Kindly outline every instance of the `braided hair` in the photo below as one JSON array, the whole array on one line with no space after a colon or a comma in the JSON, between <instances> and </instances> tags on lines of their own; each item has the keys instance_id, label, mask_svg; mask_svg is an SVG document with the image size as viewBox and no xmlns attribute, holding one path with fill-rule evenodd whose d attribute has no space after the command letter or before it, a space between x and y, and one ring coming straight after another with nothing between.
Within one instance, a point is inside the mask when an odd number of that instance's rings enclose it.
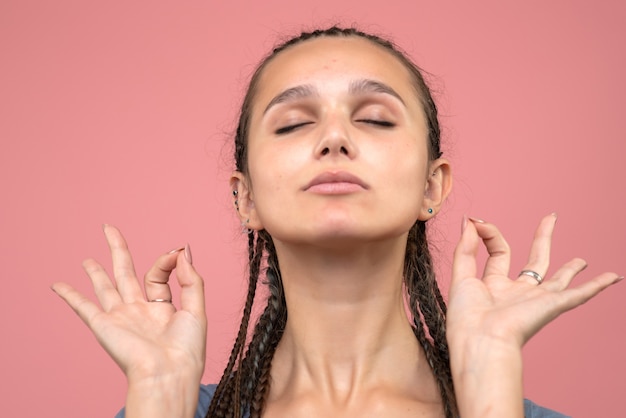
<instances>
[{"instance_id":1,"label":"braided hair","mask_svg":"<svg viewBox=\"0 0 626 418\"><path fill-rule=\"evenodd\" d=\"M266 230L250 232L248 236L249 252L249 287L240 328L227 364L210 405L207 416L213 418L240 417L247 412L253 418L261 417L270 385L270 372L273 355L284 331L287 319L287 310L278 260L271 236ZM447 418L458 416L450 368L448 347L445 332L446 305L437 284L426 235L426 222L418 220L409 231L404 264L404 278L415 336L423 350L436 379ZM365 39L383 48L399 60L410 73L417 96L421 102L428 126L428 149L430 161L440 157L440 129L437 114L437 108L420 69L398 48L388 40L354 29L334 26L326 29L305 32L277 46L261 63L253 74L243 102L236 132L234 157L237 171L248 174L247 145L252 108L261 75L269 62L284 50L311 39L323 37L356 37ZM249 323L259 278L264 276L270 290L266 307L256 323L250 342L246 345Z\"/></svg>"}]
</instances>

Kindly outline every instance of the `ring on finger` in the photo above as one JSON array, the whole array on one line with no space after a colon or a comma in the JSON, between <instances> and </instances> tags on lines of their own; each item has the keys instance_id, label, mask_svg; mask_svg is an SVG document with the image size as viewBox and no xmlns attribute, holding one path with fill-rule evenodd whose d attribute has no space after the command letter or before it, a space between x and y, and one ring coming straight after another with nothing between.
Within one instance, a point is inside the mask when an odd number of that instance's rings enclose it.
<instances>
[{"instance_id":1,"label":"ring on finger","mask_svg":"<svg viewBox=\"0 0 626 418\"><path fill-rule=\"evenodd\" d=\"M170 299L162 299L159 298L155 299L149 300L149 302L159 302L168 303L172 303L172 300Z\"/></svg>"},{"instance_id":2,"label":"ring on finger","mask_svg":"<svg viewBox=\"0 0 626 418\"><path fill-rule=\"evenodd\" d=\"M520 276L525 275L529 276L533 278L540 284L543 282L543 277L539 274L536 272L532 270L522 270L519 275Z\"/></svg>"}]
</instances>

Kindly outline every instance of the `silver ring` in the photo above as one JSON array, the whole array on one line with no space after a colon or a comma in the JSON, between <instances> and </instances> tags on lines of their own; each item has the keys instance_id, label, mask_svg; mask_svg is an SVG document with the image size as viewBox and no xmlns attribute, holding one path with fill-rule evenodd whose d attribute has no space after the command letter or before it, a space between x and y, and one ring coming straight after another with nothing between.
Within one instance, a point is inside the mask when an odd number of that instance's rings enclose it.
<instances>
[{"instance_id":1,"label":"silver ring","mask_svg":"<svg viewBox=\"0 0 626 418\"><path fill-rule=\"evenodd\" d=\"M152 299L154 300L149 300L149 302L157 302L172 303L172 300L170 299Z\"/></svg>"},{"instance_id":2,"label":"silver ring","mask_svg":"<svg viewBox=\"0 0 626 418\"><path fill-rule=\"evenodd\" d=\"M534 271L530 270L522 270L518 276L525 275L529 276L533 278L540 284L543 282L543 277Z\"/></svg>"}]
</instances>

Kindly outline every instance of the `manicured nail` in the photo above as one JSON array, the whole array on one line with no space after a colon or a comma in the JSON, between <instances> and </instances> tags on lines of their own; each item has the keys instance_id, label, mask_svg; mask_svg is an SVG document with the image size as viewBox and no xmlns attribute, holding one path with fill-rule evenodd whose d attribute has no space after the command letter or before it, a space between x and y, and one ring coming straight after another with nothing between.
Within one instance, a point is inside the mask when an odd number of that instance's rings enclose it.
<instances>
[{"instance_id":1,"label":"manicured nail","mask_svg":"<svg viewBox=\"0 0 626 418\"><path fill-rule=\"evenodd\" d=\"M478 218L472 217L468 217L468 219L476 223L480 223L483 224L486 222L483 220Z\"/></svg>"},{"instance_id":2,"label":"manicured nail","mask_svg":"<svg viewBox=\"0 0 626 418\"><path fill-rule=\"evenodd\" d=\"M468 219L466 215L463 215L461 229L461 233L463 233L466 228L468 220Z\"/></svg>"},{"instance_id":3,"label":"manicured nail","mask_svg":"<svg viewBox=\"0 0 626 418\"><path fill-rule=\"evenodd\" d=\"M192 256L189 244L187 244L184 248L184 254L186 259L189 264L193 264L192 261Z\"/></svg>"},{"instance_id":4,"label":"manicured nail","mask_svg":"<svg viewBox=\"0 0 626 418\"><path fill-rule=\"evenodd\" d=\"M183 247L179 247L168 252L168 254L172 254L177 253L184 250L185 249L184 245Z\"/></svg>"}]
</instances>

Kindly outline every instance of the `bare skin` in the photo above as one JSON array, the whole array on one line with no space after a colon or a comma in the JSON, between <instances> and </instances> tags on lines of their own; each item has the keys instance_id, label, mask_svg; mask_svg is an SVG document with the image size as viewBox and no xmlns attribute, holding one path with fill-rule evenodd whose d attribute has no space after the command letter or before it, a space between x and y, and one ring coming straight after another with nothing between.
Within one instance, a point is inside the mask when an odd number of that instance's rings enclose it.
<instances>
[{"instance_id":1,"label":"bare skin","mask_svg":"<svg viewBox=\"0 0 626 418\"><path fill-rule=\"evenodd\" d=\"M417 219L425 221L437 213L451 189L450 165L445 159L432 160L427 156L425 118L406 70L385 51L360 39L320 39L306 42L278 56L265 70L254 106L249 144L249 173L233 172L230 186L237 191L238 213L245 225L256 230L266 229L272 236L277 250L289 313L287 327L272 362L272 383L264 417L370 416L442 417L443 409L434 377L414 336L403 306L402 271L408 230ZM572 288L569 283L586 265L578 258L564 265L540 285L530 276L510 277L510 249L495 226L484 221L464 219L460 241L455 251L446 328L456 393L462 417L522 417L523 409L521 349L524 343L555 317L583 303L622 278L614 273L605 273ZM204 363L206 323L202 280L192 267L189 248L161 256L146 276L144 297L124 239L116 228L107 226L104 231L113 256L115 283L110 280L94 260L85 261L85 268L93 283L100 306L86 299L67 284L57 283L52 288L76 311L128 377L127 417L193 417ZM526 268L547 277L552 233L557 216L548 215L539 224ZM146 301L171 298L168 278L175 268L182 291L181 307ZM483 277L477 277L476 253L482 241L489 254ZM300 95L279 96L293 86L305 86Z\"/></svg>"},{"instance_id":2,"label":"bare skin","mask_svg":"<svg viewBox=\"0 0 626 418\"><path fill-rule=\"evenodd\" d=\"M321 256L303 264L297 252L287 255L282 247L278 252L286 262L281 266L288 303L289 318L286 330L274 358L272 376L273 383L267 405L266 416L384 416L416 416L417 411L428 411L429 416L439 416L441 412L440 397L431 371L413 333L405 312L402 297L402 259L405 247L388 242L382 242L368 253L354 254L354 258ZM290 280L294 270L298 272L298 280Z\"/></svg>"},{"instance_id":3,"label":"bare skin","mask_svg":"<svg viewBox=\"0 0 626 418\"><path fill-rule=\"evenodd\" d=\"M409 74L400 63L388 60L387 52L360 40L327 40L292 49L277 57L264 72L250 128L249 176L234 172L231 186L238 191L239 214L252 229L267 229L273 237L280 264L289 315L287 326L273 361L271 390L266 407L266 416L380 416L383 411L391 416L439 415L443 414L435 381L411 328L403 306L402 271L408 230L417 219L429 219L428 207L438 209L450 190L449 164L444 160L429 161L426 143L426 123L419 100L413 92ZM320 174L349 173L359 180L321 184L319 188L308 187ZM306 93L274 103L286 91L306 86ZM354 89L362 80L370 80L390 89ZM372 124L372 120L393 122L393 129ZM296 125L287 134L276 134L276 129ZM364 49L361 53L351 54L355 47ZM392 209L388 203L393 198L397 202Z\"/></svg>"},{"instance_id":4,"label":"bare skin","mask_svg":"<svg viewBox=\"0 0 626 418\"><path fill-rule=\"evenodd\" d=\"M623 279L613 273L604 273L572 289L569 285L572 279L586 264L577 258L563 266L540 286L531 278L511 279L502 273L508 269L510 250L494 225L481 222L465 221L466 226L456 250L448 320L451 360L456 392L463 416L521 416L521 346L544 325L560 314L585 302L607 287ZM73 308L128 377L127 417L192 417L197 401L197 390L203 368L206 333L202 281L181 251L161 256L146 275L145 288L148 299L168 297L167 280L171 269L178 267L179 283L182 287L181 308L177 313L170 305L148 302L143 298L126 245L120 233L114 227L108 226L104 228L112 251L116 286L111 282L94 260L88 260L83 264L93 283L100 305L94 304L65 283L55 283L52 288ZM428 402L437 396L424 365L423 357L419 354L401 365L400 370L414 371L417 383L423 390L418 395L380 385L375 390L367 379L360 379L360 393L342 397L340 392L323 394L334 403L328 404L319 393L299 393L293 404L289 401L289 388L276 379L266 416L295 411L296 416L311 416L332 411L340 416L348 413L340 404L362 396L371 409L359 412L375 417L380 408L396 408L400 417L404 409L413 416L440 416L440 404ZM550 215L542 220L533 243L527 268L540 272L547 268L550 242L555 217ZM471 273L476 268L475 253L482 239L491 255L482 278ZM288 375L291 365L276 361L272 376ZM395 373L395 383L410 380L411 376ZM385 356L378 355L376 361L364 361L374 367L383 362ZM307 373L301 373L304 381L312 379ZM407 343L407 358L411 353L411 343ZM281 349L291 341L285 339ZM371 378L375 374L361 373ZM322 409L307 409L306 405Z\"/></svg>"},{"instance_id":5,"label":"bare skin","mask_svg":"<svg viewBox=\"0 0 626 418\"><path fill-rule=\"evenodd\" d=\"M65 300L93 332L95 337L127 376L129 386L126 405L128 417L193 416L198 398L198 386L204 369L206 337L206 319L204 303L203 282L191 264L191 254L189 248L172 252L159 257L144 279L145 296L135 272L131 256L126 243L120 232L114 227L105 224L103 229L111 251L115 281L110 279L100 264L91 259L85 260L83 266L92 281L100 307L65 283L55 283L51 288ZM172 299L168 282L170 273L176 268L181 290L180 310L176 310L172 304L147 301L157 299Z\"/></svg>"}]
</instances>

